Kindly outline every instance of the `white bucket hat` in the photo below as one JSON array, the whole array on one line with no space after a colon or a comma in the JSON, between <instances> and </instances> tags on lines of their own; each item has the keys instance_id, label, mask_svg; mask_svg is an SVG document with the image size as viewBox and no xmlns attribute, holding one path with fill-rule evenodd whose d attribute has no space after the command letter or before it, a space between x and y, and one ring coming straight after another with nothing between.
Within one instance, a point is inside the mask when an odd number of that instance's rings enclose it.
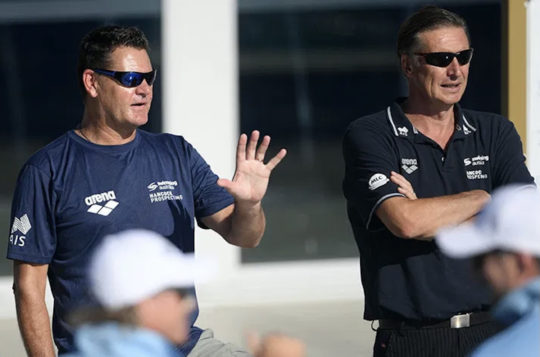
<instances>
[{"instance_id":1,"label":"white bucket hat","mask_svg":"<svg viewBox=\"0 0 540 357\"><path fill-rule=\"evenodd\" d=\"M100 303L107 309L117 309L135 304L160 292L172 288L188 288L193 287L195 281L206 281L215 270L215 266L206 261L200 262L195 260L193 254L185 254L167 239L156 233L145 230L128 230L117 234L106 236L95 252L90 262L89 277L91 285L91 290Z\"/></svg>"},{"instance_id":2,"label":"white bucket hat","mask_svg":"<svg viewBox=\"0 0 540 357\"><path fill-rule=\"evenodd\" d=\"M528 253L540 257L540 193L533 185L524 186L510 185L495 191L491 200L473 222L450 228L443 229L437 234L436 241L444 254L455 258L464 258L479 255L497 249Z\"/></svg>"}]
</instances>

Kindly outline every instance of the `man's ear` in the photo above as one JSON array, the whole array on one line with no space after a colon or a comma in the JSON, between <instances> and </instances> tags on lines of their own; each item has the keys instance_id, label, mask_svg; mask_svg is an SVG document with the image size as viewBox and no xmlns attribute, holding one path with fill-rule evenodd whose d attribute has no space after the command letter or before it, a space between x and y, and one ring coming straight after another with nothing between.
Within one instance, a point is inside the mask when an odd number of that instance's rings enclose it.
<instances>
[{"instance_id":1,"label":"man's ear","mask_svg":"<svg viewBox=\"0 0 540 357\"><path fill-rule=\"evenodd\" d=\"M413 66L412 59L409 55L405 54L401 54L400 60L401 68L402 71L407 78L409 78L413 71Z\"/></svg>"},{"instance_id":2,"label":"man's ear","mask_svg":"<svg viewBox=\"0 0 540 357\"><path fill-rule=\"evenodd\" d=\"M85 69L82 74L82 79L84 87L88 95L93 98L97 97L97 89L98 85L97 80L96 73L90 69Z\"/></svg>"}]
</instances>

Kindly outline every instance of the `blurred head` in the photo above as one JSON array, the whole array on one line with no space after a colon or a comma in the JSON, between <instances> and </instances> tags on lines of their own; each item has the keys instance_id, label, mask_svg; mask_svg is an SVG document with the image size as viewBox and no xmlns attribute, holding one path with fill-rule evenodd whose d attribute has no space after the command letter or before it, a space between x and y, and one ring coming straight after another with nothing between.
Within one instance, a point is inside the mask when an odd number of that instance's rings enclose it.
<instances>
[{"instance_id":1,"label":"blurred head","mask_svg":"<svg viewBox=\"0 0 540 357\"><path fill-rule=\"evenodd\" d=\"M437 234L436 241L442 252L451 257L458 258L473 258L475 268L487 281L493 289L494 293L499 297L540 275L540 193L531 186L509 186L498 190L493 194L492 199L472 223L444 229Z\"/></svg>"},{"instance_id":2,"label":"blurred head","mask_svg":"<svg viewBox=\"0 0 540 357\"><path fill-rule=\"evenodd\" d=\"M460 100L466 88L468 77L469 64L472 57L472 50L470 50L470 37L466 23L460 16L447 10L432 6L426 6L409 17L401 26L398 34L397 51L400 60L401 68L409 83L409 96L420 102L425 106L438 110L456 103Z\"/></svg>"},{"instance_id":3,"label":"blurred head","mask_svg":"<svg viewBox=\"0 0 540 357\"><path fill-rule=\"evenodd\" d=\"M102 307L111 316L119 316L121 322L133 323L139 326L156 331L174 343L181 343L187 341L189 330L189 317L195 306L195 300L192 294L195 279L207 278L210 270L207 264L202 264L194 260L194 256L183 253L167 239L155 233L144 230L131 230L105 237L103 242L96 250L91 260L89 274L91 290ZM131 316L133 321L124 318Z\"/></svg>"},{"instance_id":4,"label":"blurred head","mask_svg":"<svg viewBox=\"0 0 540 357\"><path fill-rule=\"evenodd\" d=\"M509 292L525 284L530 280L540 275L540 258L528 253L498 250L493 250L488 252L474 257L474 261L473 265L477 274L481 276L490 286L496 298L500 298Z\"/></svg>"}]
</instances>

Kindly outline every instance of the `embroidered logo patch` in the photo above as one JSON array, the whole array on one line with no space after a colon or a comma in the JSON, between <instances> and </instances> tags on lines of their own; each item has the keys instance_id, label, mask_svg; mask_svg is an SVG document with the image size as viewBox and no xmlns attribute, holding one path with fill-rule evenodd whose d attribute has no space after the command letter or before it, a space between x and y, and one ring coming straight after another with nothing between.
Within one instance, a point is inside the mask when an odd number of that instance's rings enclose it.
<instances>
[{"instance_id":1,"label":"embroidered logo patch","mask_svg":"<svg viewBox=\"0 0 540 357\"><path fill-rule=\"evenodd\" d=\"M370 190L374 190L386 184L390 180L384 174L379 173L375 174L369 179L369 184L368 182L369 188Z\"/></svg>"},{"instance_id":2,"label":"embroidered logo patch","mask_svg":"<svg viewBox=\"0 0 540 357\"><path fill-rule=\"evenodd\" d=\"M399 135L403 136L407 136L408 135L408 131L407 127L403 126L404 127L399 127L397 128Z\"/></svg>"},{"instance_id":3,"label":"embroidered logo patch","mask_svg":"<svg viewBox=\"0 0 540 357\"><path fill-rule=\"evenodd\" d=\"M418 169L418 164L417 159L410 159L402 158L401 160L402 166L401 166L404 171L408 174L411 174Z\"/></svg>"}]
</instances>

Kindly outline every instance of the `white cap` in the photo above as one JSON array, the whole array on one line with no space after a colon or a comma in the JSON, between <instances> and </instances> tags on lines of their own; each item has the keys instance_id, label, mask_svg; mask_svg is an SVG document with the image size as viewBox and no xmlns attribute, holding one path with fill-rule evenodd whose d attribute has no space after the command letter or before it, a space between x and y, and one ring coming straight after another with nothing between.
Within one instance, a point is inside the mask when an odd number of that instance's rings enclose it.
<instances>
[{"instance_id":1,"label":"white cap","mask_svg":"<svg viewBox=\"0 0 540 357\"><path fill-rule=\"evenodd\" d=\"M167 239L156 233L145 230L129 230L113 235L106 236L95 252L90 263L89 277L93 294L104 307L110 309L117 309L136 304L143 300L170 288L188 288L194 286L194 281L207 280L214 270L212 265L205 261L204 263L195 260L193 254L185 254Z\"/></svg>"},{"instance_id":2,"label":"white cap","mask_svg":"<svg viewBox=\"0 0 540 357\"><path fill-rule=\"evenodd\" d=\"M492 199L472 223L464 224L456 227L443 229L437 234L436 241L444 254L455 258L464 258L479 255L496 249L527 253L540 257L540 192L531 185L525 186L511 185L498 190L492 195Z\"/></svg>"}]
</instances>

